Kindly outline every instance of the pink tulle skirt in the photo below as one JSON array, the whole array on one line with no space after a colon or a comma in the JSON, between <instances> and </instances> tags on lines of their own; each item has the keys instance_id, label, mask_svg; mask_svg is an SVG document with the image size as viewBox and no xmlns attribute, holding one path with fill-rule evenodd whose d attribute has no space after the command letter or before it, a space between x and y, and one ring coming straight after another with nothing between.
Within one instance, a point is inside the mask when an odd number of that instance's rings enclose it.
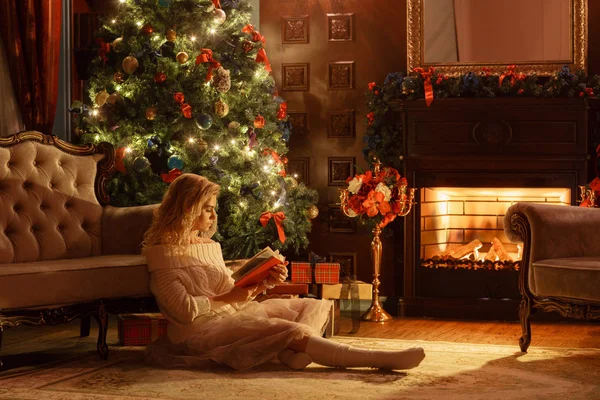
<instances>
[{"instance_id":1,"label":"pink tulle skirt","mask_svg":"<svg viewBox=\"0 0 600 400\"><path fill-rule=\"evenodd\" d=\"M172 344L165 335L149 345L146 350L146 358L148 363L168 368L210 367L212 361L225 364L237 370L244 370L274 359L280 351L286 348L292 340L308 335L322 335L329 318L332 301L302 298L293 299L272 299L259 302L252 301L245 304L241 310L232 315L219 316L201 324L190 324L190 331L183 343Z\"/></svg>"}]
</instances>

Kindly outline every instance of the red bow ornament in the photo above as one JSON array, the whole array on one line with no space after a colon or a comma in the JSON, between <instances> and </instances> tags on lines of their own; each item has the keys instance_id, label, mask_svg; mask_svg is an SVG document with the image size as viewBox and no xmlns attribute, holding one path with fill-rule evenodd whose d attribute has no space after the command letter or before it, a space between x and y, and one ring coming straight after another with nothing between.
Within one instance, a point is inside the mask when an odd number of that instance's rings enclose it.
<instances>
[{"instance_id":1,"label":"red bow ornament","mask_svg":"<svg viewBox=\"0 0 600 400\"><path fill-rule=\"evenodd\" d=\"M205 81L206 83L212 79L212 70L220 67L222 65L218 61L213 58L213 54L212 50L208 49L202 49L201 54L196 57L195 64L198 65L202 63L209 63L209 66Z\"/></svg>"},{"instance_id":2,"label":"red bow ornament","mask_svg":"<svg viewBox=\"0 0 600 400\"><path fill-rule=\"evenodd\" d=\"M517 65L509 65L507 68L507 72L503 73L499 78L499 85L501 88L503 80L507 77L511 77L511 84L513 83L514 79L514 73L516 66Z\"/></svg>"},{"instance_id":3,"label":"red bow ornament","mask_svg":"<svg viewBox=\"0 0 600 400\"><path fill-rule=\"evenodd\" d=\"M100 47L99 46L98 53L99 56L103 61L105 65L108 60L108 58L106 54L110 52L111 47L110 43L105 42L102 38L97 38L96 40Z\"/></svg>"},{"instance_id":4,"label":"red bow ornament","mask_svg":"<svg viewBox=\"0 0 600 400\"><path fill-rule=\"evenodd\" d=\"M264 36L262 36L259 32L254 29L253 25L247 24L242 30L242 32L252 34L252 42L262 42L263 46L257 53L255 61L260 63L264 63L265 68L268 72L272 72L272 68L269 60L268 60L264 46L266 44L266 40Z\"/></svg>"},{"instance_id":5,"label":"red bow ornament","mask_svg":"<svg viewBox=\"0 0 600 400\"><path fill-rule=\"evenodd\" d=\"M272 217L277 228L279 239L281 243L285 243L286 238L282 222L286 219L284 213L280 211L281 212L272 213L268 211L262 213L260 217L260 222L264 228Z\"/></svg>"},{"instance_id":6,"label":"red bow ornament","mask_svg":"<svg viewBox=\"0 0 600 400\"><path fill-rule=\"evenodd\" d=\"M422 68L415 68L414 71L420 74L424 82L424 87L426 104L429 108L434 99L433 86L432 87L431 77L434 72L434 67L429 67L427 71Z\"/></svg>"}]
</instances>

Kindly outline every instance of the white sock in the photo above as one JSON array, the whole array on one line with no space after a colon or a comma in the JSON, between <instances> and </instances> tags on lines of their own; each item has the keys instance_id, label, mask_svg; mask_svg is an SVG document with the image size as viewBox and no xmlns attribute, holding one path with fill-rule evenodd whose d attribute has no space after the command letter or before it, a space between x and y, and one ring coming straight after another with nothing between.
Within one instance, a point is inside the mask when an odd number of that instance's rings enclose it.
<instances>
[{"instance_id":1,"label":"white sock","mask_svg":"<svg viewBox=\"0 0 600 400\"><path fill-rule=\"evenodd\" d=\"M309 337L306 348L306 352L315 363L327 366L348 368L349 367L367 367L389 369L396 369L400 370L413 368L419 365L425 357L424 349L420 348L414 348L398 351L375 350L358 348L312 335Z\"/></svg>"},{"instance_id":2,"label":"white sock","mask_svg":"<svg viewBox=\"0 0 600 400\"><path fill-rule=\"evenodd\" d=\"M308 354L304 353L296 353L287 349L285 349L278 353L278 358L280 362L295 370L299 370L303 369L307 366L312 363L312 360Z\"/></svg>"}]
</instances>

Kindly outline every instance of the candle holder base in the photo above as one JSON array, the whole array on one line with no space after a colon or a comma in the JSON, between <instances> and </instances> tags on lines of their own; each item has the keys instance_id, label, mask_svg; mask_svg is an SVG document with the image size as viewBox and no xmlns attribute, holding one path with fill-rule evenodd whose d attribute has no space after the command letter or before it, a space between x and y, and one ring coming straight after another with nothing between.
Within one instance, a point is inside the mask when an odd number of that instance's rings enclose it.
<instances>
[{"instance_id":1,"label":"candle holder base","mask_svg":"<svg viewBox=\"0 0 600 400\"><path fill-rule=\"evenodd\" d=\"M394 318L382 308L380 304L374 304L361 316L361 320L365 321L374 322L385 322Z\"/></svg>"}]
</instances>

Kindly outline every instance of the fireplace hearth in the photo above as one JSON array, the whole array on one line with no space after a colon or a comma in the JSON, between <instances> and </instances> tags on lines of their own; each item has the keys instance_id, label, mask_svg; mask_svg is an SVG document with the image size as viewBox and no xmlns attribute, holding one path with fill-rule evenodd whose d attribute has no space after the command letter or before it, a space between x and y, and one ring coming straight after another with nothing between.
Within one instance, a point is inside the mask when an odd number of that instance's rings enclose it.
<instances>
[{"instance_id":1,"label":"fireplace hearth","mask_svg":"<svg viewBox=\"0 0 600 400\"><path fill-rule=\"evenodd\" d=\"M588 122L591 106L587 99L544 99L505 98L501 99L436 99L430 108L421 101L400 102L395 105L393 117L402 120L404 172L411 186L417 188L418 203L404 220L403 246L404 251L403 280L396 291L403 293L398 302L398 316L411 316L517 320L520 295L518 291L519 262L521 249L504 235L503 217L509 206L520 201L544 202L569 206L576 204L577 186L587 183L588 159Z\"/></svg>"}]
</instances>

